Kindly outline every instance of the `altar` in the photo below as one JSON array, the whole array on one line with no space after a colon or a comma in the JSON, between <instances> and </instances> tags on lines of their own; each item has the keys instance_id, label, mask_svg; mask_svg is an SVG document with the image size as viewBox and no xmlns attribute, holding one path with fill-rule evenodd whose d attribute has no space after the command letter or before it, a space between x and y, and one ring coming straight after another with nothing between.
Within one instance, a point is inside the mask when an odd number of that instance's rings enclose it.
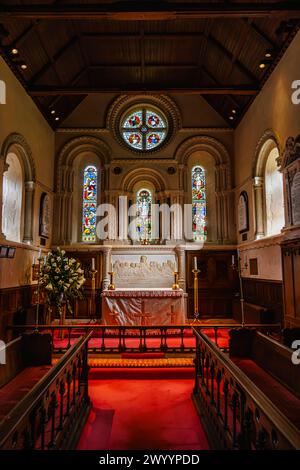
<instances>
[{"instance_id":1,"label":"altar","mask_svg":"<svg viewBox=\"0 0 300 470\"><path fill-rule=\"evenodd\" d=\"M171 325L186 324L186 312L187 294L182 290L173 290L170 288L145 288L141 289L137 288L119 288L115 290L105 290L102 294L102 319L105 324L114 325L142 325Z\"/></svg>"}]
</instances>

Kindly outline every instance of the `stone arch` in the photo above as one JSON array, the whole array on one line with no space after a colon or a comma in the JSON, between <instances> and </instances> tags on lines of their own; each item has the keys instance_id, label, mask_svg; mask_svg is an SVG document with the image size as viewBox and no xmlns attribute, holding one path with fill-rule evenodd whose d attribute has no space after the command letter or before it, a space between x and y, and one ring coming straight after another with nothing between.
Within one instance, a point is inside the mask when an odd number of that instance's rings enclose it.
<instances>
[{"instance_id":1,"label":"stone arch","mask_svg":"<svg viewBox=\"0 0 300 470\"><path fill-rule=\"evenodd\" d=\"M135 185L141 180L148 181L152 184L158 194L159 193L165 191L166 187L165 181L160 172L154 169L148 168L140 168L129 171L124 177L121 183L121 187L124 192L132 192Z\"/></svg>"},{"instance_id":2,"label":"stone arch","mask_svg":"<svg viewBox=\"0 0 300 470\"><path fill-rule=\"evenodd\" d=\"M80 154L85 152L89 152L93 153L98 157L101 162L103 167L110 161L111 151L108 145L103 141L98 138L86 135L74 138L68 141L62 148L59 153L57 161L57 189L59 190L63 184L63 169L67 168L71 169L74 161L76 157Z\"/></svg>"},{"instance_id":3,"label":"stone arch","mask_svg":"<svg viewBox=\"0 0 300 470\"><path fill-rule=\"evenodd\" d=\"M67 244L78 241L80 236L79 218L80 206L80 192L78 189L78 171L75 171L79 160L83 154L91 155L91 161L87 158L83 158L82 165L91 163L96 165L100 173L99 181L102 195L107 185L108 163L110 159L111 152L109 146L104 142L98 138L86 135L70 139L61 149L57 158L55 208L58 221L54 235L54 241L58 244ZM99 191L99 198L98 203L100 203L102 198ZM84 169L80 167L80 171Z\"/></svg>"},{"instance_id":4,"label":"stone arch","mask_svg":"<svg viewBox=\"0 0 300 470\"><path fill-rule=\"evenodd\" d=\"M252 171L253 177L262 177L264 174L266 159L266 155L268 155L273 148L277 147L279 155L278 162L278 167L282 166L281 165L281 160L280 155L282 155L282 147L280 143L280 139L277 133L271 129L267 129L263 134L259 140L256 147L252 167Z\"/></svg>"},{"instance_id":5,"label":"stone arch","mask_svg":"<svg viewBox=\"0 0 300 470\"><path fill-rule=\"evenodd\" d=\"M273 129L267 129L260 138L256 147L252 166L254 198L255 210L254 214L255 220L255 238L258 239L265 237L268 233L268 223L267 210L268 206L267 201L268 197L267 196L265 173L268 160L274 150L276 150L278 155L276 160L278 171L281 171L281 167L282 161L281 157L282 153L282 148L279 136ZM283 187L283 181L282 183L282 189Z\"/></svg>"},{"instance_id":6,"label":"stone arch","mask_svg":"<svg viewBox=\"0 0 300 470\"><path fill-rule=\"evenodd\" d=\"M1 194L1 201L2 199L2 187L3 175L5 170L6 158L10 151L14 151L20 161L24 175L24 187L23 220L24 220L23 227L23 232L21 239L24 243L31 244L33 243L33 226L34 196L36 177L36 169L31 149L24 136L18 133L12 133L7 136L2 145L1 150L1 188L0 186ZM1 212L0 221L2 227L2 210Z\"/></svg>"},{"instance_id":7,"label":"stone arch","mask_svg":"<svg viewBox=\"0 0 300 470\"><path fill-rule=\"evenodd\" d=\"M17 149L19 157L20 157L23 165L25 182L30 181L36 182L36 171L31 149L29 145L24 136L18 133L13 133L8 135L4 141L1 148L1 158L5 159L8 153L12 146L13 146Z\"/></svg>"},{"instance_id":8,"label":"stone arch","mask_svg":"<svg viewBox=\"0 0 300 470\"><path fill-rule=\"evenodd\" d=\"M186 139L178 148L175 155L179 168L179 186L181 191L190 198L185 202L190 203L191 194L190 187L191 182L189 165L195 154L201 152L211 159L213 167L210 163L210 166L212 174L211 178L214 186L210 199L211 210L210 212L211 216L208 215L208 221L211 227L211 235L208 236L208 240L220 243L227 243L234 239L233 225L231 221L233 217L232 209L233 205L233 195L231 191L232 186L231 177L231 163L229 154L225 146L215 138L204 135L200 135Z\"/></svg>"}]
</instances>

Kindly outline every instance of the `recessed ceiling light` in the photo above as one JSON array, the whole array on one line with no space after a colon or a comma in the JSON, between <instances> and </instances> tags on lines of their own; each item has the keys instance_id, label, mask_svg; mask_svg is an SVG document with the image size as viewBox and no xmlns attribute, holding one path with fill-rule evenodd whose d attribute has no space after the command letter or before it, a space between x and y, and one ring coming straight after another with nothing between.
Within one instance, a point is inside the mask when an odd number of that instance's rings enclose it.
<instances>
[{"instance_id":1,"label":"recessed ceiling light","mask_svg":"<svg viewBox=\"0 0 300 470\"><path fill-rule=\"evenodd\" d=\"M55 110L54 109L52 110L51 111L52 116L54 113L55 115Z\"/></svg>"},{"instance_id":2,"label":"recessed ceiling light","mask_svg":"<svg viewBox=\"0 0 300 470\"><path fill-rule=\"evenodd\" d=\"M55 120L58 121L59 119L59 117L55 117Z\"/></svg>"},{"instance_id":3,"label":"recessed ceiling light","mask_svg":"<svg viewBox=\"0 0 300 470\"><path fill-rule=\"evenodd\" d=\"M234 109L232 109L232 113L235 114L236 114L236 110Z\"/></svg>"},{"instance_id":4,"label":"recessed ceiling light","mask_svg":"<svg viewBox=\"0 0 300 470\"><path fill-rule=\"evenodd\" d=\"M265 54L266 59L267 58L271 58L272 56L271 52L267 51Z\"/></svg>"},{"instance_id":5,"label":"recessed ceiling light","mask_svg":"<svg viewBox=\"0 0 300 470\"><path fill-rule=\"evenodd\" d=\"M262 69L264 69L266 67L266 63L262 62L259 64L259 68Z\"/></svg>"},{"instance_id":6,"label":"recessed ceiling light","mask_svg":"<svg viewBox=\"0 0 300 470\"><path fill-rule=\"evenodd\" d=\"M230 116L229 119L232 120L235 118L232 116Z\"/></svg>"},{"instance_id":7,"label":"recessed ceiling light","mask_svg":"<svg viewBox=\"0 0 300 470\"><path fill-rule=\"evenodd\" d=\"M20 66L22 70L26 70L27 68L27 64L26 63L22 63Z\"/></svg>"},{"instance_id":8,"label":"recessed ceiling light","mask_svg":"<svg viewBox=\"0 0 300 470\"><path fill-rule=\"evenodd\" d=\"M19 52L17 48L13 48L12 47L11 52L13 55L17 55Z\"/></svg>"}]
</instances>

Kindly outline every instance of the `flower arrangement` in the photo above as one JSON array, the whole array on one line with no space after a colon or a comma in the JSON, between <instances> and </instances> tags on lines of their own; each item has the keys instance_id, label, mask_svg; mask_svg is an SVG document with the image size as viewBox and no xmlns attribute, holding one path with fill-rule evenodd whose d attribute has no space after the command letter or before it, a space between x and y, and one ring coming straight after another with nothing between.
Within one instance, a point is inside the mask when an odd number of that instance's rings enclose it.
<instances>
[{"instance_id":1,"label":"flower arrangement","mask_svg":"<svg viewBox=\"0 0 300 470\"><path fill-rule=\"evenodd\" d=\"M81 297L81 289L85 280L80 264L80 263L73 258L68 258L64 250L60 250L59 246L56 250L49 252L45 259L44 264L41 268L41 275L40 282L46 293L48 306L52 305L56 305L61 316L62 310L62 306L65 301L69 311L72 312L70 301L75 298Z\"/></svg>"}]
</instances>

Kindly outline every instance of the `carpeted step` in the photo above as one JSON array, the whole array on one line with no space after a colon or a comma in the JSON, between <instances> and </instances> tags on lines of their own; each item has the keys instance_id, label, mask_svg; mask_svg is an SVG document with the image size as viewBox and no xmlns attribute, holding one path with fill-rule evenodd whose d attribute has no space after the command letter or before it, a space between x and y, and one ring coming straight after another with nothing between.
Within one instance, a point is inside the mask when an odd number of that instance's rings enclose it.
<instances>
[{"instance_id":1,"label":"carpeted step","mask_svg":"<svg viewBox=\"0 0 300 470\"><path fill-rule=\"evenodd\" d=\"M154 353L148 352L142 352L140 353L122 353L121 356L122 359L160 359L165 357L165 353L161 352L152 352Z\"/></svg>"}]
</instances>

